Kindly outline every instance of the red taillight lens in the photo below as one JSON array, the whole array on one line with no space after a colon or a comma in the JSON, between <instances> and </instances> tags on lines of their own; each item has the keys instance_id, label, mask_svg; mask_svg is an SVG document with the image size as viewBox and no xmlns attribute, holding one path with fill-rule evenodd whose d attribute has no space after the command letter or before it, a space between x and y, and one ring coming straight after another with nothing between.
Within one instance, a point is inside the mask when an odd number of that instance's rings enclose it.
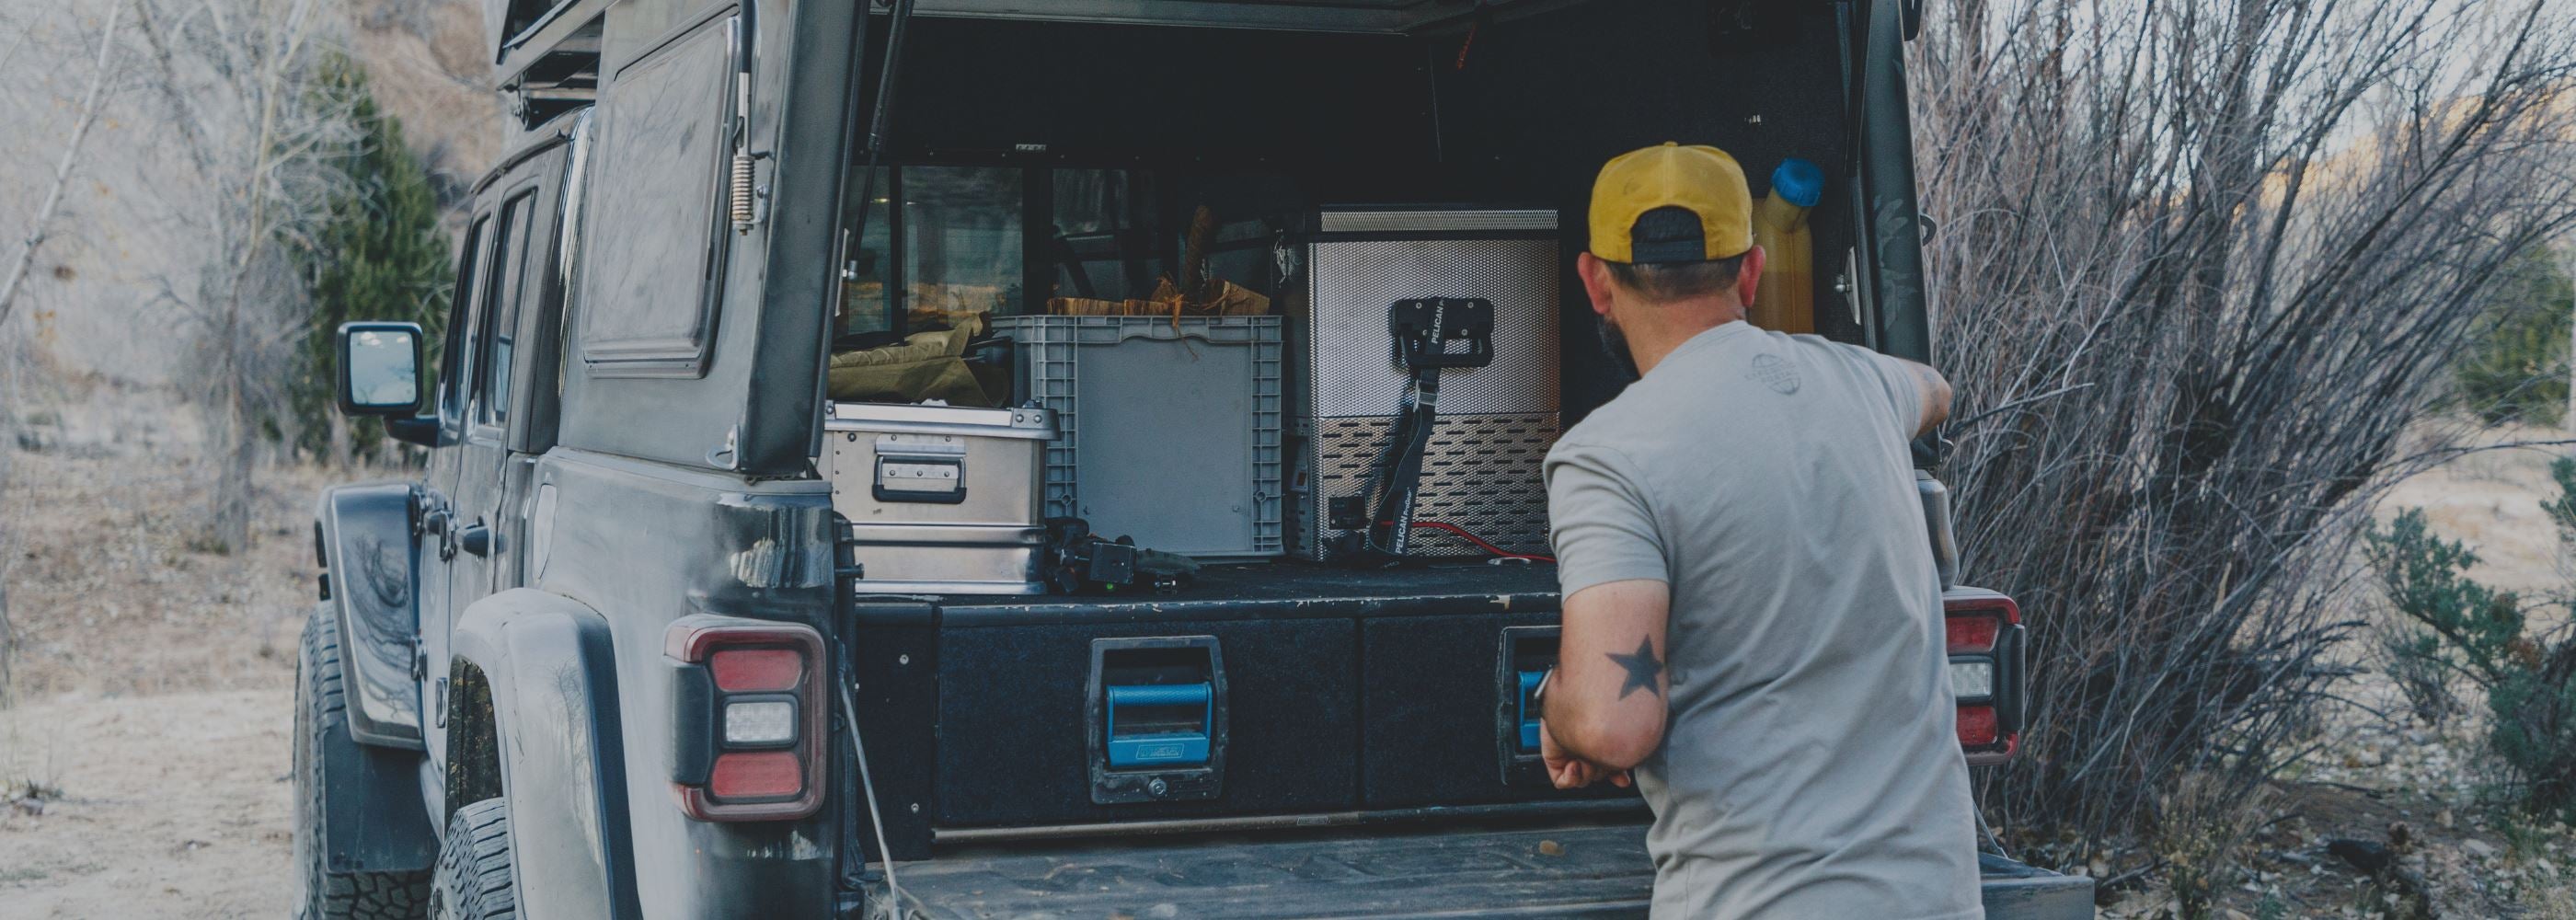
<instances>
[{"instance_id":1,"label":"red taillight lens","mask_svg":"<svg viewBox=\"0 0 2576 920\"><path fill-rule=\"evenodd\" d=\"M2020 608L2010 597L1986 589L1962 587L1944 593L1944 617L1946 648L1950 663L1949 681L1957 701L1957 735L1968 763L1973 766L1993 765L2009 759L2017 747L2021 716L2025 709L2021 677L2024 669Z\"/></svg>"},{"instance_id":2,"label":"red taillight lens","mask_svg":"<svg viewBox=\"0 0 2576 920\"><path fill-rule=\"evenodd\" d=\"M718 800L730 801L793 797L803 789L802 763L792 751L769 752L731 752L720 755L714 763L706 791Z\"/></svg>"},{"instance_id":3,"label":"red taillight lens","mask_svg":"<svg viewBox=\"0 0 2576 920\"><path fill-rule=\"evenodd\" d=\"M822 749L828 705L822 678L827 660L821 634L806 625L697 614L674 623L666 634L665 654L672 664L672 783L684 814L705 821L801 820L818 810L824 784Z\"/></svg>"},{"instance_id":4,"label":"red taillight lens","mask_svg":"<svg viewBox=\"0 0 2576 920\"><path fill-rule=\"evenodd\" d=\"M794 689L803 678L803 656L799 650L785 648L718 649L709 656L708 665L717 688L727 692L782 692Z\"/></svg>"},{"instance_id":5,"label":"red taillight lens","mask_svg":"<svg viewBox=\"0 0 2576 920\"><path fill-rule=\"evenodd\" d=\"M1994 612L1982 610L1967 611L1946 615L1947 651L1952 654L1967 653L1984 653L1990 651L1996 644L2002 628L2002 617Z\"/></svg>"},{"instance_id":6,"label":"red taillight lens","mask_svg":"<svg viewBox=\"0 0 2576 920\"><path fill-rule=\"evenodd\" d=\"M1972 749L1996 746L2002 741L1998 716L1993 706L1962 706L1957 709L1957 735L1963 747Z\"/></svg>"}]
</instances>

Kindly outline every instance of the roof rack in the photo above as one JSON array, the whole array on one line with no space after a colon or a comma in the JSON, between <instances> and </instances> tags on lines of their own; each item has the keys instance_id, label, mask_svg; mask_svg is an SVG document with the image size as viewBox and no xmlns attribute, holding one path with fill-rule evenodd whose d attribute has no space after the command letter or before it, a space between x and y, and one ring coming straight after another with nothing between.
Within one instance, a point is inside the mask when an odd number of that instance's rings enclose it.
<instances>
[{"instance_id":1,"label":"roof rack","mask_svg":"<svg viewBox=\"0 0 2576 920\"><path fill-rule=\"evenodd\" d=\"M1480 12L1491 13L1495 8L1561 6L1570 0L1284 0L921 0L918 13L927 16L1033 19L1311 31L1382 33L1409 33L1453 22L1462 24Z\"/></svg>"},{"instance_id":2,"label":"roof rack","mask_svg":"<svg viewBox=\"0 0 2576 920\"><path fill-rule=\"evenodd\" d=\"M496 20L487 20L487 32L495 49L492 87L511 97L513 112L528 127L592 101L598 89L604 13L615 0L501 0L486 6L501 13Z\"/></svg>"}]
</instances>

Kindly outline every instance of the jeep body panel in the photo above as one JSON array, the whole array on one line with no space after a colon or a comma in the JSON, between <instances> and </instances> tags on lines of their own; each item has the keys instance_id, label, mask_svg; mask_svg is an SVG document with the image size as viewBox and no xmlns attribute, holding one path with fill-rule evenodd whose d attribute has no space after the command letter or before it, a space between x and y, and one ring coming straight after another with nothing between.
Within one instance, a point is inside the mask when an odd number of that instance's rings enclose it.
<instances>
[{"instance_id":1,"label":"jeep body panel","mask_svg":"<svg viewBox=\"0 0 2576 920\"><path fill-rule=\"evenodd\" d=\"M414 678L417 623L417 574L412 514L415 485L400 482L345 485L324 490L315 510L316 545L334 623L340 633L342 680L350 696L347 712L351 736L362 744L417 749L422 746L420 708Z\"/></svg>"},{"instance_id":2,"label":"jeep body panel","mask_svg":"<svg viewBox=\"0 0 2576 920\"><path fill-rule=\"evenodd\" d=\"M668 625L694 613L710 613L802 622L830 633L832 575L829 487L817 480L746 481L735 475L561 448L537 462L527 551L529 584L549 594L580 599L604 618L605 667L613 668L615 681L582 683L589 705L623 717L617 739L599 758L625 767L628 779L621 791L602 786L573 791L512 770L510 794L515 812L527 798L579 794L610 797L601 807L622 812L636 870L628 884L648 918L825 917L834 897L842 814L856 812L841 795L847 771L833 769L827 797L837 804L800 821L728 823L693 821L683 814L671 785L674 672L664 655Z\"/></svg>"},{"instance_id":3,"label":"jeep body panel","mask_svg":"<svg viewBox=\"0 0 2576 920\"><path fill-rule=\"evenodd\" d=\"M733 4L628 3L606 20L600 53L603 80L590 159L582 256L575 295L591 311L621 309L640 300L616 284L667 253L708 260L700 291L649 291L655 300L692 299L704 316L659 352L597 339L610 314L573 317L564 364L560 443L589 450L763 477L805 476L819 439L827 317L838 285L834 262L857 4L762 4L754 21L757 48L748 147L757 154L755 181L766 190L764 219L745 234L720 224L669 231L683 237L647 247L633 245L617 215L635 213L659 197L706 192L719 164L689 160L691 185L675 189L644 157L665 143L707 144L725 124L694 107L706 102L732 118L731 93L691 98L662 81L707 74L725 62Z\"/></svg>"}]
</instances>

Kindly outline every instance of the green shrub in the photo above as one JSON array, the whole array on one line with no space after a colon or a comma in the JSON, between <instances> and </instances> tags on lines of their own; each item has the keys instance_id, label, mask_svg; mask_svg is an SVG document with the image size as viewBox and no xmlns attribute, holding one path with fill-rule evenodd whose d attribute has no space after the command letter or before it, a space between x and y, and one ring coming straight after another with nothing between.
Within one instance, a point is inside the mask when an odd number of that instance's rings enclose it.
<instances>
[{"instance_id":1,"label":"green shrub","mask_svg":"<svg viewBox=\"0 0 2576 920\"><path fill-rule=\"evenodd\" d=\"M2407 510L2386 526L2368 533L2367 554L2391 606L2403 619L2396 633L2383 642L2394 663L2390 669L2419 712L2438 707L2452 678L2463 680L2483 694L2490 721L2486 743L2506 771L2516 802L2533 814L2576 824L2576 640L2563 631L2544 634L2533 629L2524 598L2480 584L2465 573L2478 562L2475 552L2431 532L2420 510ZM2562 540L2576 546L2576 461L2561 459L2551 466L2560 494L2545 506L2559 528Z\"/></svg>"},{"instance_id":2,"label":"green shrub","mask_svg":"<svg viewBox=\"0 0 2576 920\"><path fill-rule=\"evenodd\" d=\"M2576 286L2545 248L2528 251L2514 261L2506 279L2498 285L2483 320L2453 368L2460 403L2490 425L2519 422L2555 425L2561 421L2569 398L2571 325L2576 325Z\"/></svg>"}]
</instances>

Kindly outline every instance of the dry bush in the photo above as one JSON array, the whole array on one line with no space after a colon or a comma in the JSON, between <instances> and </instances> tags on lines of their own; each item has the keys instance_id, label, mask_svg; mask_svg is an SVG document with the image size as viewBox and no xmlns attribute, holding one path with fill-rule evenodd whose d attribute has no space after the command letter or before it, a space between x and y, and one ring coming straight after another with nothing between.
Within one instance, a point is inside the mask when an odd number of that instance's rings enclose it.
<instances>
[{"instance_id":1,"label":"dry bush","mask_svg":"<svg viewBox=\"0 0 2576 920\"><path fill-rule=\"evenodd\" d=\"M2439 0L2230 0L2222 3L2138 4L2115 0L1970 0L1936 6L1914 64L1924 209L1943 226L1928 250L1942 365L1963 394L1948 477L1957 490L1969 576L2020 596L2033 618L2033 712L2024 760L1982 778L1987 805L2015 828L2055 826L2086 839L2134 832L2178 776L2199 775L2242 797L2297 754L2336 673L2325 656L2356 629L2338 595L2367 498L2430 459L2402 438L2509 260L2576 225L2569 79L2576 74L2576 35L2533 0L2475 5Z\"/></svg>"},{"instance_id":2,"label":"dry bush","mask_svg":"<svg viewBox=\"0 0 2576 920\"><path fill-rule=\"evenodd\" d=\"M2180 917L2189 920L2210 917L2227 893L2236 889L2242 880L2241 857L2264 825L2266 796L2240 794L2227 779L2203 774L2185 774L2154 803L2152 841L2156 858L2166 866L2165 884Z\"/></svg>"},{"instance_id":3,"label":"dry bush","mask_svg":"<svg viewBox=\"0 0 2576 920\"><path fill-rule=\"evenodd\" d=\"M215 193L202 212L182 215L203 251L192 275L164 280L162 298L193 322L197 332L190 377L202 382L218 466L198 547L230 553L248 546L257 456L276 425L285 444L299 441L288 390L293 375L277 372L294 366L311 308L292 253L309 248L347 182L335 167L336 157L359 138L345 99L315 92L336 23L322 0L136 0L146 61L142 80L173 126L193 179Z\"/></svg>"}]
</instances>

